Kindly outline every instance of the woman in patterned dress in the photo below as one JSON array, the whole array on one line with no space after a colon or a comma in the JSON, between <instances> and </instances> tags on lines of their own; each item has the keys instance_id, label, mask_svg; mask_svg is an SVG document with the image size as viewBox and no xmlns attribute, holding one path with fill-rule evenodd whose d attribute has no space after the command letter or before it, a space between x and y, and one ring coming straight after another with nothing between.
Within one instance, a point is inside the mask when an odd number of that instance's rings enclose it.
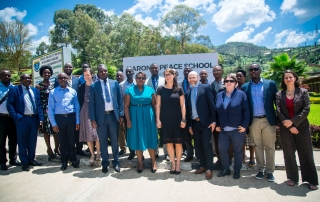
<instances>
[{"instance_id":1,"label":"woman in patterned dress","mask_svg":"<svg viewBox=\"0 0 320 202\"><path fill-rule=\"evenodd\" d=\"M248 130L246 135L243 147L243 162L246 162L246 157L245 155L246 149L244 148L249 147L250 155L249 165L251 166L255 165L254 154L254 146L255 146L252 138L249 133L249 131ZM236 76L238 80L238 84L237 89L240 90L241 90L241 86L245 83L246 79L246 73L245 71L240 69L241 70L237 70Z\"/></svg>"},{"instance_id":2,"label":"woman in patterned dress","mask_svg":"<svg viewBox=\"0 0 320 202\"><path fill-rule=\"evenodd\" d=\"M80 129L79 142L87 142L87 144L89 148L91 156L89 162L92 166L94 163L95 158L94 147L93 142L95 142L97 153L96 160L99 161L101 160L100 149L100 145L98 135L96 129L92 127L89 116L89 101L91 84L93 83L93 78L94 74L90 68L84 68L83 71L84 78L86 82L86 83L82 84L79 86L78 97L79 103L81 107L80 114Z\"/></svg>"},{"instance_id":3,"label":"woman in patterned dress","mask_svg":"<svg viewBox=\"0 0 320 202\"><path fill-rule=\"evenodd\" d=\"M43 111L44 119L43 124L41 128L40 127L38 132L43 133L45 142L47 147L48 159L48 161L51 161L59 156L56 155L60 155L59 149L58 151L59 145L58 136L54 133L50 122L48 116L48 101L49 93L53 88L53 83L50 82L50 77L51 77L53 73L52 66L48 66L44 65L46 66L41 66L39 71L40 75L43 79L40 83L36 85L36 87L40 92L41 103ZM54 138L55 148L53 153L53 151L50 144L50 134L52 134Z\"/></svg>"}]
</instances>

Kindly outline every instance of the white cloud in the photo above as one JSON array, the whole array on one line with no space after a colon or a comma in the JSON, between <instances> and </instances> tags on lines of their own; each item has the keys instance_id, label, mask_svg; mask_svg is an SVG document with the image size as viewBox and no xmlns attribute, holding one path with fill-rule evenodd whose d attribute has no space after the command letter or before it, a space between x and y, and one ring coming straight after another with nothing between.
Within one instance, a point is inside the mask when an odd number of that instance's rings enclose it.
<instances>
[{"instance_id":1,"label":"white cloud","mask_svg":"<svg viewBox=\"0 0 320 202\"><path fill-rule=\"evenodd\" d=\"M127 10L123 11L133 15L139 12L149 13L150 12L154 9L158 7L161 4L162 0L139 0L135 1L137 2L136 4Z\"/></svg>"},{"instance_id":2,"label":"white cloud","mask_svg":"<svg viewBox=\"0 0 320 202\"><path fill-rule=\"evenodd\" d=\"M216 4L214 4L212 0L173 0L164 0L164 6L162 6L161 10L162 12L160 13L164 15L168 12L174 8L174 6L181 4L182 4L186 5L195 9L202 10L208 13L213 13L216 9Z\"/></svg>"},{"instance_id":3,"label":"white cloud","mask_svg":"<svg viewBox=\"0 0 320 202\"><path fill-rule=\"evenodd\" d=\"M269 6L265 4L264 0L221 0L217 6L221 8L213 15L212 21L217 25L217 29L223 32L227 32L244 24L247 26L251 26L258 27L262 24L266 22L270 22L274 20L276 16L275 12L271 10Z\"/></svg>"},{"instance_id":4,"label":"white cloud","mask_svg":"<svg viewBox=\"0 0 320 202\"><path fill-rule=\"evenodd\" d=\"M42 22L38 22L38 26L43 26L43 23Z\"/></svg>"},{"instance_id":5,"label":"white cloud","mask_svg":"<svg viewBox=\"0 0 320 202\"><path fill-rule=\"evenodd\" d=\"M147 17L143 19L142 14L138 14L134 16L136 20L142 23L146 26L150 25L157 26L159 25L159 21L158 20L154 20L150 17Z\"/></svg>"},{"instance_id":6,"label":"white cloud","mask_svg":"<svg viewBox=\"0 0 320 202\"><path fill-rule=\"evenodd\" d=\"M48 31L53 30L55 26L55 24L54 24L50 26Z\"/></svg>"},{"instance_id":7,"label":"white cloud","mask_svg":"<svg viewBox=\"0 0 320 202\"><path fill-rule=\"evenodd\" d=\"M288 30L283 30L283 31L275 35L275 40L274 44L277 48L290 47L295 47L302 43L312 40L316 38L316 34L313 32L308 32L304 34L305 33L301 32L297 33L297 30L290 30L286 29Z\"/></svg>"},{"instance_id":8,"label":"white cloud","mask_svg":"<svg viewBox=\"0 0 320 202\"><path fill-rule=\"evenodd\" d=\"M47 36L42 36L41 38L36 40L32 40L31 44L32 44L30 48L30 52L31 50L32 54L35 54L36 49L40 44L42 42L46 43L46 45L50 45L51 44L49 40L49 37Z\"/></svg>"},{"instance_id":9,"label":"white cloud","mask_svg":"<svg viewBox=\"0 0 320 202\"><path fill-rule=\"evenodd\" d=\"M112 16L114 13L115 15L114 9L110 10L106 10L102 8L98 7L98 9L101 9L103 11L105 15Z\"/></svg>"},{"instance_id":10,"label":"white cloud","mask_svg":"<svg viewBox=\"0 0 320 202\"><path fill-rule=\"evenodd\" d=\"M37 35L38 31L38 28L37 27L30 23L29 23L26 25L29 31L29 36L32 36Z\"/></svg>"},{"instance_id":11,"label":"white cloud","mask_svg":"<svg viewBox=\"0 0 320 202\"><path fill-rule=\"evenodd\" d=\"M254 28L250 27L246 27L243 31L235 33L235 34L228 39L227 38L226 43L231 42L247 42L256 44L264 40L265 38L272 29L272 27L269 27L265 30L257 34L252 38L250 38L250 35L254 32Z\"/></svg>"},{"instance_id":12,"label":"white cloud","mask_svg":"<svg viewBox=\"0 0 320 202\"><path fill-rule=\"evenodd\" d=\"M25 10L24 10L20 12L19 9L12 7L7 7L2 10L0 10L0 21L4 21L6 22L10 21L14 19L18 19L18 20L22 21L23 18L27 15L27 11Z\"/></svg>"},{"instance_id":13,"label":"white cloud","mask_svg":"<svg viewBox=\"0 0 320 202\"><path fill-rule=\"evenodd\" d=\"M320 1L318 0L284 0L280 8L282 10L282 14L291 12L298 18L300 23L306 22L307 21L319 15L320 15Z\"/></svg>"}]
</instances>

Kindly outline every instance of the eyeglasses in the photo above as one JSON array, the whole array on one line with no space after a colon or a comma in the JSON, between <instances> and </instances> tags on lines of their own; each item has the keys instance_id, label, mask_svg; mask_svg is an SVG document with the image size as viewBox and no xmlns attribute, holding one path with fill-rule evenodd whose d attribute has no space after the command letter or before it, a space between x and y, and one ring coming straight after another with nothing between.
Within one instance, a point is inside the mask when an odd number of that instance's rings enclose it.
<instances>
[{"instance_id":1,"label":"eyeglasses","mask_svg":"<svg viewBox=\"0 0 320 202\"><path fill-rule=\"evenodd\" d=\"M252 68L248 70L251 72L254 71L259 71L261 69L259 68Z\"/></svg>"},{"instance_id":2,"label":"eyeglasses","mask_svg":"<svg viewBox=\"0 0 320 202\"><path fill-rule=\"evenodd\" d=\"M163 76L167 77L172 75L174 74L166 74Z\"/></svg>"},{"instance_id":3,"label":"eyeglasses","mask_svg":"<svg viewBox=\"0 0 320 202\"><path fill-rule=\"evenodd\" d=\"M230 83L228 82L233 83L236 81L234 80L224 80L224 83Z\"/></svg>"},{"instance_id":4,"label":"eyeglasses","mask_svg":"<svg viewBox=\"0 0 320 202\"><path fill-rule=\"evenodd\" d=\"M21 77L21 79L26 79L31 80L33 78L29 77Z\"/></svg>"},{"instance_id":5,"label":"eyeglasses","mask_svg":"<svg viewBox=\"0 0 320 202\"><path fill-rule=\"evenodd\" d=\"M217 72L221 72L223 70L213 70L213 73Z\"/></svg>"},{"instance_id":6,"label":"eyeglasses","mask_svg":"<svg viewBox=\"0 0 320 202\"><path fill-rule=\"evenodd\" d=\"M136 79L141 80L146 80L146 78L142 77L136 77Z\"/></svg>"}]
</instances>

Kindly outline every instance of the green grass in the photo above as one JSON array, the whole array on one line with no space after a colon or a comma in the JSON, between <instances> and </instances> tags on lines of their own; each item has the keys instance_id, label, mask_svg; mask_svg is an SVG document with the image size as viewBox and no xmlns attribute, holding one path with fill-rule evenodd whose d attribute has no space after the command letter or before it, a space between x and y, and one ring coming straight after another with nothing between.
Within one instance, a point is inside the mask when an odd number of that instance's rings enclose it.
<instances>
[{"instance_id":1,"label":"green grass","mask_svg":"<svg viewBox=\"0 0 320 202\"><path fill-rule=\"evenodd\" d=\"M308 116L308 119L310 123L311 124L320 126L320 104L311 104L311 107L310 112Z\"/></svg>"}]
</instances>

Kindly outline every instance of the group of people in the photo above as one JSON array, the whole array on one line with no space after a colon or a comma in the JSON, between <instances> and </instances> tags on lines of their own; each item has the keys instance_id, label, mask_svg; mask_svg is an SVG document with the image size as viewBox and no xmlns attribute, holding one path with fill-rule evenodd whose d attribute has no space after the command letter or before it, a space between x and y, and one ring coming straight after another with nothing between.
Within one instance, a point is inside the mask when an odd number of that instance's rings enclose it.
<instances>
[{"instance_id":1,"label":"group of people","mask_svg":"<svg viewBox=\"0 0 320 202\"><path fill-rule=\"evenodd\" d=\"M108 78L108 68L102 64L98 66L98 74L94 75L88 63L82 64L83 74L80 79L72 76L72 65L66 62L63 73L58 74L54 85L49 82L53 73L51 66L42 66L39 74L44 78L35 88L31 87L31 78L27 73L20 76L21 85L13 86L10 82L11 73L6 70L1 71L0 96L1 140L1 170L7 169L6 163L5 144L8 135L10 165L22 165L22 170L29 171L29 165L41 165L34 160L38 129L44 134L49 160L60 157L62 162L61 170L67 169L69 160L74 168L79 168L79 162L75 154L85 155L81 143L87 142L90 153L90 163L101 161L102 173L107 173L109 168L108 141L110 141L113 157L112 164L115 171L120 173L119 155L125 154L128 146L130 153L128 160L133 159L137 154L137 173L143 172L143 151L148 149L152 163L151 172L155 173L157 169L156 158L158 158L158 132L167 160L171 161L170 174L181 174L180 162L182 155L186 155L184 161L191 161L195 153L201 167L194 174L205 174L207 180L212 179L214 164L213 160L214 154L218 159L215 165L221 165L222 170L216 177L231 175L230 166L234 157L234 166L233 179L239 179L246 146L250 147L250 158L249 165L255 165L254 153L256 157L258 172L255 178L260 180L265 176L270 182L274 181L276 126L279 126L282 142L287 175L286 185L292 186L300 181L294 151L298 152L301 168L302 182L308 182L308 187L312 190L318 189L318 179L313 156L309 125L307 117L310 110L310 103L307 90L299 87L299 79L296 73L290 70L284 71L281 86L282 90L278 92L275 82L260 77L261 69L258 64L251 64L249 68L250 81L246 82L246 72L240 69L234 74L229 74L222 78L223 70L221 64L212 67L215 80L210 83L207 78L207 71L201 71L200 75L189 67L184 67L184 80L179 84L177 80L177 71L169 68L164 71L164 77L160 76L157 64L150 64L151 77L147 79L145 73L139 72L134 75L134 69L128 67L125 72L126 81L122 72L118 72L116 76L117 81ZM19 147L19 155L21 163L17 161L15 152L17 142ZM50 137L51 133L55 141L54 151L50 145Z\"/></svg>"}]
</instances>

